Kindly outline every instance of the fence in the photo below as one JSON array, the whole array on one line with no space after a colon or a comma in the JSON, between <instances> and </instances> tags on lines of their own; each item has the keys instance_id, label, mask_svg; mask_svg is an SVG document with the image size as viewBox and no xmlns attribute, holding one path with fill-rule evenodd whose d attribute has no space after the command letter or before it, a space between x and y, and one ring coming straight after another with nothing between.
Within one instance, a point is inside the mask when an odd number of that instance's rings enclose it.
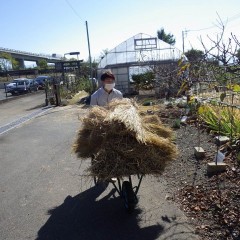
<instances>
[{"instance_id":1,"label":"fence","mask_svg":"<svg viewBox=\"0 0 240 240\"><path fill-rule=\"evenodd\" d=\"M202 102L213 103L223 106L236 108L240 110L240 91L235 91L232 89L228 88L225 86L217 86L205 83L197 83L200 85L192 89L192 94L196 96L198 100Z\"/></svg>"},{"instance_id":2,"label":"fence","mask_svg":"<svg viewBox=\"0 0 240 240\"><path fill-rule=\"evenodd\" d=\"M45 101L47 106L49 102L53 105L53 104L60 105L62 100L66 99L70 99L77 93L84 90L90 94L97 88L97 82L95 79L83 78L76 74L66 74L63 76L57 76L52 78L51 82L47 82L45 87L46 99Z\"/></svg>"}]
</instances>

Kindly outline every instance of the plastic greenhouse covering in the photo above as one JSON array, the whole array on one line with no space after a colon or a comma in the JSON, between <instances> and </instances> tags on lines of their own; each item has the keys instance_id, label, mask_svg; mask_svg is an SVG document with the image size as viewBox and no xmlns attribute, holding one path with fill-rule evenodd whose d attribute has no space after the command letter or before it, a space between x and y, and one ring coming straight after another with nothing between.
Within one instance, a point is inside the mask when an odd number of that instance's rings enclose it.
<instances>
[{"instance_id":1,"label":"plastic greenhouse covering","mask_svg":"<svg viewBox=\"0 0 240 240\"><path fill-rule=\"evenodd\" d=\"M114 65L116 66L119 65L134 66L141 65L143 62L151 64L151 62L158 61L167 61L172 60L172 61L180 59L182 52L178 49L173 46L169 45L169 44L149 35L143 33L139 33L123 42L107 53L101 60L99 64L98 68L107 68Z\"/></svg>"}]
</instances>

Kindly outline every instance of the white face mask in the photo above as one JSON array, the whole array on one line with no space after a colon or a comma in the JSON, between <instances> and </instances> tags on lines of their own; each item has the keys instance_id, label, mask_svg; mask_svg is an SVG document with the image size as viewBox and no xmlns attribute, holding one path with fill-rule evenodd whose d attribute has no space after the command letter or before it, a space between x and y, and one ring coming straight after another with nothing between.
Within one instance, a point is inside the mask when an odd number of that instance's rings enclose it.
<instances>
[{"instance_id":1,"label":"white face mask","mask_svg":"<svg viewBox=\"0 0 240 240\"><path fill-rule=\"evenodd\" d=\"M115 87L115 83L110 83L112 84L105 84L104 87L106 90L110 91Z\"/></svg>"}]
</instances>

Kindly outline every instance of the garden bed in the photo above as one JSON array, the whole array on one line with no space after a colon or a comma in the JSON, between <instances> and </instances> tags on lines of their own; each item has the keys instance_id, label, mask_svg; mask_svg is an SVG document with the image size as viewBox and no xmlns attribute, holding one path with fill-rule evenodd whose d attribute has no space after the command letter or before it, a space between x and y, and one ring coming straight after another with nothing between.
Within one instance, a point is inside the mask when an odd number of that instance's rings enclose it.
<instances>
[{"instance_id":1,"label":"garden bed","mask_svg":"<svg viewBox=\"0 0 240 240\"><path fill-rule=\"evenodd\" d=\"M196 232L200 235L202 239L221 240L232 239L230 240L240 239L240 212L239 208L240 200L240 167L236 160L235 151L228 152L224 162L228 164L227 171L223 173L209 177L207 174L207 163L214 161L217 150L214 140L214 136L209 134L205 129L201 129L199 134L198 130L194 124L190 125L189 124L176 129L176 140L180 153L179 158L171 163L167 168L164 175L168 183L169 194L168 198L177 203L189 218L189 222L194 225ZM205 150L206 154L205 158L201 160L197 160L194 155L194 147L198 145L200 135L200 146ZM160 115L167 115L172 111L175 116L176 109L166 110L162 109ZM171 118L165 118L165 122L172 122Z\"/></svg>"}]
</instances>

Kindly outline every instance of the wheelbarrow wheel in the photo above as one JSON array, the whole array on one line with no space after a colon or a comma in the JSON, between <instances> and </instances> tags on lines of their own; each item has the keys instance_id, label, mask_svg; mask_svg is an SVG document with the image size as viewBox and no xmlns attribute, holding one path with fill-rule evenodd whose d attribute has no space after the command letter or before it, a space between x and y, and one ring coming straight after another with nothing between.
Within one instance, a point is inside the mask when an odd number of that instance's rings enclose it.
<instances>
[{"instance_id":1,"label":"wheelbarrow wheel","mask_svg":"<svg viewBox=\"0 0 240 240\"><path fill-rule=\"evenodd\" d=\"M95 186L96 184L97 186L99 182L97 177L95 175L93 178Z\"/></svg>"},{"instance_id":2,"label":"wheelbarrow wheel","mask_svg":"<svg viewBox=\"0 0 240 240\"><path fill-rule=\"evenodd\" d=\"M135 207L136 202L135 198L136 200L135 194L132 187L131 183L128 181L124 181L122 185L122 195L124 202L125 209L126 209L128 213L134 212L133 211Z\"/></svg>"},{"instance_id":3,"label":"wheelbarrow wheel","mask_svg":"<svg viewBox=\"0 0 240 240\"><path fill-rule=\"evenodd\" d=\"M95 176L93 176L94 184L97 186L99 183L99 179ZM94 155L92 155L91 160L91 165L95 165L94 164L95 159L94 161Z\"/></svg>"}]
</instances>

